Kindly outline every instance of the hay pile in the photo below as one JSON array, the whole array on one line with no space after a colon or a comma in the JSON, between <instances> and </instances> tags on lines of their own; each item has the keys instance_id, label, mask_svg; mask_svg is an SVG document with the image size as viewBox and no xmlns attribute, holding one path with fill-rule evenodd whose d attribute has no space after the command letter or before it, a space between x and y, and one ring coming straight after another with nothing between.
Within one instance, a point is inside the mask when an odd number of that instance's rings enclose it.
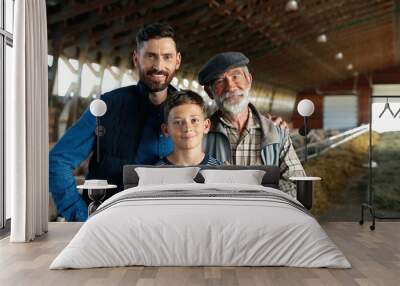
<instances>
[{"instance_id":1,"label":"hay pile","mask_svg":"<svg viewBox=\"0 0 400 286\"><path fill-rule=\"evenodd\" d=\"M373 151L373 160L378 163L378 167L373 169L372 184L372 188L374 192L374 200L375 204L379 209L400 211L400 177L399 173L400 165L400 132L387 132L382 134L378 145L374 146Z\"/></svg>"},{"instance_id":2,"label":"hay pile","mask_svg":"<svg viewBox=\"0 0 400 286\"><path fill-rule=\"evenodd\" d=\"M308 161L304 167L308 176L317 176L322 178L322 181L314 183L314 202L312 212L315 215L321 214L328 210L332 205L341 203L345 190L352 182L368 173L368 168L361 166L368 161L368 153L369 139L368 132L358 137L343 144L336 148L329 150L321 155ZM373 145L378 143L379 137L378 133L373 133L372 139Z\"/></svg>"}]
</instances>

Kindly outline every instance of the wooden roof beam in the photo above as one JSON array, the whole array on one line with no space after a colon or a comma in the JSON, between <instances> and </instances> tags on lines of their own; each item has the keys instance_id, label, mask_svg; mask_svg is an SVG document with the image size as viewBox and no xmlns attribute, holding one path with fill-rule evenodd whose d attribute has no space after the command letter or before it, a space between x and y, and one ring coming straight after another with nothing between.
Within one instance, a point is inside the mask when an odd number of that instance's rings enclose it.
<instances>
[{"instance_id":1,"label":"wooden roof beam","mask_svg":"<svg viewBox=\"0 0 400 286\"><path fill-rule=\"evenodd\" d=\"M52 25L58 22L64 21L68 19L94 10L98 10L102 8L104 6L112 4L116 2L120 2L120 0L98 0L94 1L90 0L85 3L81 4L81 3L72 5L64 8L61 12L54 14L48 16L48 24Z\"/></svg>"},{"instance_id":2,"label":"wooden roof beam","mask_svg":"<svg viewBox=\"0 0 400 286\"><path fill-rule=\"evenodd\" d=\"M226 34L226 29L230 28L232 23L226 23L224 19L220 19L221 24L229 24L228 26L224 25L219 28L212 27L208 29L201 30L199 34L196 34L196 39L191 41L180 41L180 45L185 56L192 55L190 60L196 64L198 58L201 62L203 55L208 58L222 49L226 50L228 46L232 50L242 50L242 51L253 48L263 42L258 39L261 37L254 37L254 35L248 33L247 28L240 25L237 25ZM204 51L199 58L198 52L199 48ZM222 44L218 39L222 39L221 33L225 39ZM192 39L191 35L184 34L188 39ZM241 38L237 36L238 34L247 35ZM218 34L213 32L218 31Z\"/></svg>"},{"instance_id":3,"label":"wooden roof beam","mask_svg":"<svg viewBox=\"0 0 400 286\"><path fill-rule=\"evenodd\" d=\"M339 77L340 76L340 72L329 64L321 60L317 57L309 50L292 40L289 36L282 32L278 29L274 30L271 30L271 34L275 34L278 39L283 43L288 44L295 48L293 52L292 49L288 50L290 55L292 55L296 58L303 59L304 63L308 58L314 62L324 69L335 75ZM231 15L231 19L232 18L240 20L244 16L239 12L235 13ZM222 5L217 5L220 7L216 7L216 13L219 9L219 13L225 9ZM242 22L243 24L248 26L252 19L248 19ZM304 57L298 57L296 53L300 53ZM276 40L271 43L280 46L280 44L275 44ZM266 23L271 24L266 18ZM216 1L211 0L210 3L214 3ZM248 28L252 31L251 27ZM269 37L265 37L269 39Z\"/></svg>"},{"instance_id":4,"label":"wooden roof beam","mask_svg":"<svg viewBox=\"0 0 400 286\"><path fill-rule=\"evenodd\" d=\"M169 17L171 15L163 13L151 13L145 18L138 21L133 21L126 23L123 26L125 31L132 31L132 34L129 34L118 39L112 39L113 36L116 31L122 32L121 28L119 27L108 29L99 33L97 38L95 34L91 36L91 44L90 49L97 49L99 45L94 40L101 36L102 42L107 40L111 43L114 48L114 51L127 46L135 45L135 41L134 32L138 29L145 23L150 20L159 19L158 17L162 15ZM167 22L174 27L176 24L180 24L184 23L193 22L198 18L204 16L204 13L188 13L183 17L178 18ZM171 13L175 14L177 12L185 12L187 8L191 7L192 10L194 5L188 5L183 3L182 5L178 5ZM183 35L182 31L178 30L177 35L178 39ZM70 41L67 45L71 45L75 43L74 41ZM196 1L199 3L204 4L204 1ZM180 46L184 43L179 42ZM184 29L189 31L189 28Z\"/></svg>"},{"instance_id":5,"label":"wooden roof beam","mask_svg":"<svg viewBox=\"0 0 400 286\"><path fill-rule=\"evenodd\" d=\"M348 26L366 22L373 21L377 18L381 18L392 14L392 7L385 7L385 9L379 9L372 12L367 13L363 10L357 11L350 21L345 15L343 15L335 20L335 21L324 27L324 32L327 33L340 29L344 29ZM305 38L316 35L317 34L315 30L309 31L301 25L297 25L299 26L294 26L290 29L286 30L285 32L295 37L300 41ZM323 20L316 19L316 23L322 23ZM322 16L321 16L323 18L327 18Z\"/></svg>"},{"instance_id":6,"label":"wooden roof beam","mask_svg":"<svg viewBox=\"0 0 400 286\"><path fill-rule=\"evenodd\" d=\"M182 2L173 9L164 10L152 13L148 13L146 16L128 22L123 25L117 25L103 31L99 32L93 33L90 40L92 44L100 40L111 39L114 34L132 31L135 31L141 27L145 24L156 21L162 20L166 20L167 18L179 13L186 11L189 9L193 9L193 3ZM195 1L198 3L204 4L204 1ZM150 4L145 6L151 7L154 4Z\"/></svg>"},{"instance_id":7,"label":"wooden roof beam","mask_svg":"<svg viewBox=\"0 0 400 286\"><path fill-rule=\"evenodd\" d=\"M129 46L134 46L135 44L135 38L134 33L123 36L117 39L112 39L108 40L111 41L113 46L115 48L128 45ZM179 30L177 30L177 35L179 47L181 50L186 46L188 45L186 40L182 38L186 38L190 39L192 35L188 35L186 32L191 29L189 28L188 28L183 31ZM169 21L169 22L174 28L175 24L175 21ZM192 19L193 21L193 18L190 14L185 18ZM92 47L95 48L98 44L92 43ZM179 21L182 21L182 18L179 18ZM178 27L179 29L179 26L175 26Z\"/></svg>"},{"instance_id":8,"label":"wooden roof beam","mask_svg":"<svg viewBox=\"0 0 400 286\"><path fill-rule=\"evenodd\" d=\"M251 31L255 33L259 33L268 39L274 45L278 46L282 44L281 38L272 34L277 34L272 31L265 32L263 28L256 28L254 24L253 25L252 20L246 19L245 15L246 11L239 12L239 13L231 11L235 8L235 4L231 3L227 8L213 0L211 0L210 3L211 10L220 17L228 17L232 20L236 20L240 22L245 26ZM266 25L271 26L270 22L266 20L265 23ZM226 11L229 10L229 13ZM268 33L268 35L265 34Z\"/></svg>"},{"instance_id":9,"label":"wooden roof beam","mask_svg":"<svg viewBox=\"0 0 400 286\"><path fill-rule=\"evenodd\" d=\"M395 63L400 66L400 3L397 1L393 14L393 46Z\"/></svg>"},{"instance_id":10,"label":"wooden roof beam","mask_svg":"<svg viewBox=\"0 0 400 286\"><path fill-rule=\"evenodd\" d=\"M200 42L208 42L225 39L230 36L239 32L244 29L243 27L232 22L226 22L224 19L214 22L216 25L213 27L200 30L200 32L195 34L192 33L188 35L190 39L185 43L188 45L194 45ZM225 45L225 40L224 43Z\"/></svg>"},{"instance_id":11,"label":"wooden roof beam","mask_svg":"<svg viewBox=\"0 0 400 286\"><path fill-rule=\"evenodd\" d=\"M129 4L104 15L101 17L91 17L88 21L84 21L76 24L65 27L60 34L64 37L74 37L79 35L83 33L81 32L86 32L99 25L111 22L116 20L120 20L127 16L132 15L142 8L134 2L129 2ZM151 0L147 3L153 3Z\"/></svg>"}]
</instances>

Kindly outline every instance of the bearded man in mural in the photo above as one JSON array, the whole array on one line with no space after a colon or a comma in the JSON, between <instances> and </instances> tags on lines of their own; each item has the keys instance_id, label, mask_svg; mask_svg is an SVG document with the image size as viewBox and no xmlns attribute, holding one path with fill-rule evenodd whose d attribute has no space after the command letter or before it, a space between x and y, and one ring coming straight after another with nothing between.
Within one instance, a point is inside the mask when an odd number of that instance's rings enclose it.
<instances>
[{"instance_id":1,"label":"bearded man in mural","mask_svg":"<svg viewBox=\"0 0 400 286\"><path fill-rule=\"evenodd\" d=\"M305 176L304 170L295 152L287 129L275 125L271 120L259 113L255 106L249 102L252 78L247 66L249 59L240 52L226 52L213 56L200 70L198 78L200 84L204 86L209 96L214 99L219 110L211 116L211 128L206 138L205 147L205 153L221 161L236 165L274 165L280 167L281 178L279 184L281 190L296 198L296 188L294 183L288 179L293 176Z\"/></svg>"},{"instance_id":2,"label":"bearded man in mural","mask_svg":"<svg viewBox=\"0 0 400 286\"><path fill-rule=\"evenodd\" d=\"M167 97L176 90L170 83L181 63L181 55L176 47L175 33L172 27L166 24L155 23L144 27L138 33L136 37L137 48L133 56L133 62L139 72L139 84L117 89L101 95L101 99L107 104L107 111L101 119L101 124L106 128L106 134L102 137L99 151L100 159L97 163L96 137L95 133L96 125L96 119L87 109L80 118L63 136L50 152L49 157L49 187L56 205L58 213L68 221L85 221L88 216L87 205L88 199L86 193L82 197L77 190L73 170L92 154L89 164L89 169L86 179L106 179L109 184L114 184L118 186L117 190L106 192L110 196L123 189L122 176L123 166L127 164L154 164L172 152L172 141L162 133L161 128L163 121L163 104ZM278 117L275 124L280 124L282 120Z\"/></svg>"}]
</instances>

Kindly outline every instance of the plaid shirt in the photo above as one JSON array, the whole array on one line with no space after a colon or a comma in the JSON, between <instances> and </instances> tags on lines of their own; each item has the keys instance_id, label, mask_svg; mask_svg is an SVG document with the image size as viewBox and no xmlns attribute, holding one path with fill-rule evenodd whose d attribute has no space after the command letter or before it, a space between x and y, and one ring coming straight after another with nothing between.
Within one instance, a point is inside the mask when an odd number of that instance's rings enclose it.
<instances>
[{"instance_id":1,"label":"plaid shirt","mask_svg":"<svg viewBox=\"0 0 400 286\"><path fill-rule=\"evenodd\" d=\"M262 132L259 120L255 117L253 115L249 108L249 115L246 126L242 133L240 134L238 129L237 129L221 117L220 119L226 129L232 152L232 157L229 163L235 165L264 165L261 156L261 146Z\"/></svg>"},{"instance_id":2,"label":"plaid shirt","mask_svg":"<svg viewBox=\"0 0 400 286\"><path fill-rule=\"evenodd\" d=\"M238 130L221 117L219 119L225 128L231 147L232 153L232 157L229 163L235 165L264 165L261 155L262 130L260 120L257 116L254 115L252 109L249 108L249 117L245 129L240 135ZM288 177L297 176L306 176L305 172L301 164L293 147L290 137L288 136L284 143L279 155L279 165L281 173L281 179L279 182L279 188L283 191L295 197L296 197L296 190L294 182L290 181ZM261 116L261 120L269 120L262 116Z\"/></svg>"}]
</instances>

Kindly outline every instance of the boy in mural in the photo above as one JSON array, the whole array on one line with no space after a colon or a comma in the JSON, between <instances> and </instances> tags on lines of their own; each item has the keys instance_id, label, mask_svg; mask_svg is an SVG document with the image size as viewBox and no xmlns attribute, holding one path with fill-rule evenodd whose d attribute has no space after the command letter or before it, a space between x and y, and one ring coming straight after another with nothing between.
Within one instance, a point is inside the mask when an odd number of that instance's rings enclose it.
<instances>
[{"instance_id":1,"label":"boy in mural","mask_svg":"<svg viewBox=\"0 0 400 286\"><path fill-rule=\"evenodd\" d=\"M221 162L203 152L202 147L203 138L208 132L210 128L210 121L207 117L204 101L201 96L194 92L189 90L174 93L166 102L164 109L164 115L165 123L162 124L162 130L166 137L170 137L173 143L173 151L167 156L161 159L157 165L180 165L184 166L195 165L221 165Z\"/></svg>"}]
</instances>

